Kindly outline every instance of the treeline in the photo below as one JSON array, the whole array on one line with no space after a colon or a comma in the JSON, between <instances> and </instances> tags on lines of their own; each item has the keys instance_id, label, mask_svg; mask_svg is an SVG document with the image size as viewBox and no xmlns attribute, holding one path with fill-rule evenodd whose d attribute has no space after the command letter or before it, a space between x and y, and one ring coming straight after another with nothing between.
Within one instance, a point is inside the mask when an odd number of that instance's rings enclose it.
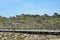
<instances>
[{"instance_id":1,"label":"treeline","mask_svg":"<svg viewBox=\"0 0 60 40\"><path fill-rule=\"evenodd\" d=\"M39 28L43 29L41 28L48 29L60 29L60 14L59 14L55 12L52 16L46 15L48 14L40 15L35 15L25 14L17 15L12 17L8 17L10 18L0 16L0 27L6 27L19 28Z\"/></svg>"}]
</instances>

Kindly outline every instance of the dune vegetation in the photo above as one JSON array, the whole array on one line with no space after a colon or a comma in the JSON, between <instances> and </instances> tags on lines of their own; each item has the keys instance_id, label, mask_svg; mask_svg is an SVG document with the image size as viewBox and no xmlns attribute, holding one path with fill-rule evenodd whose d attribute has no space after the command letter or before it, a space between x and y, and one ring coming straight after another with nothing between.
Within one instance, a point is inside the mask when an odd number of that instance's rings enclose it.
<instances>
[{"instance_id":1,"label":"dune vegetation","mask_svg":"<svg viewBox=\"0 0 60 40\"><path fill-rule=\"evenodd\" d=\"M60 14L55 12L52 16L47 15L49 14L40 15L36 14L37 15L25 14L17 15L12 17L12 16L8 18L9 17L6 17L0 16L0 27L6 27L11 28L9 27L14 28L39 28L44 29L42 28L47 29L60 29Z\"/></svg>"}]
</instances>

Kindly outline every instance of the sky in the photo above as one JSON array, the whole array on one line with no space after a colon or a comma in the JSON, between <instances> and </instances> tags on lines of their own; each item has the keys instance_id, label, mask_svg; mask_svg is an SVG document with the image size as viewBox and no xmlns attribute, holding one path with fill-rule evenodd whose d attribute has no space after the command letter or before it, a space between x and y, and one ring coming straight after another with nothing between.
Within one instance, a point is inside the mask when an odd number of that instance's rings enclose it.
<instances>
[{"instance_id":1,"label":"sky","mask_svg":"<svg viewBox=\"0 0 60 40\"><path fill-rule=\"evenodd\" d=\"M41 15L45 14L45 13L49 15L53 15L54 12L56 12L60 13L60 0L0 0L0 16L4 16L8 17L11 16L19 15L23 13L26 14L37 14Z\"/></svg>"}]
</instances>

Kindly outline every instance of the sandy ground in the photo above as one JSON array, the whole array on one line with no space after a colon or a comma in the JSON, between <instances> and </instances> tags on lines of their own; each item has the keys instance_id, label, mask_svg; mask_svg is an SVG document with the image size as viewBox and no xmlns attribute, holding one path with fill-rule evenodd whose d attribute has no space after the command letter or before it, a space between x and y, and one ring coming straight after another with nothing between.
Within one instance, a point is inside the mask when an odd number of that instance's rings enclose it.
<instances>
[{"instance_id":1,"label":"sandy ground","mask_svg":"<svg viewBox=\"0 0 60 40\"><path fill-rule=\"evenodd\" d=\"M27 34L21 33L9 32L0 32L0 40L60 40L60 35L48 35L36 34Z\"/></svg>"}]
</instances>

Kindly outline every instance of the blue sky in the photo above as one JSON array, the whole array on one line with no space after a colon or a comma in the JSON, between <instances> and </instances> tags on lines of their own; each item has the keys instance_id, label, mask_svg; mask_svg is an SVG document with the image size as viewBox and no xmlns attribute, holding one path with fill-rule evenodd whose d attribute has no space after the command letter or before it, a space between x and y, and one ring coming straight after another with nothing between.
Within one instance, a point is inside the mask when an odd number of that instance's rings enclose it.
<instances>
[{"instance_id":1,"label":"blue sky","mask_svg":"<svg viewBox=\"0 0 60 40\"><path fill-rule=\"evenodd\" d=\"M53 15L54 12L56 12L60 13L60 0L0 0L0 15L3 16L9 17L10 16L18 15L23 13L28 14L37 14L42 15L46 13L49 15Z\"/></svg>"}]
</instances>

